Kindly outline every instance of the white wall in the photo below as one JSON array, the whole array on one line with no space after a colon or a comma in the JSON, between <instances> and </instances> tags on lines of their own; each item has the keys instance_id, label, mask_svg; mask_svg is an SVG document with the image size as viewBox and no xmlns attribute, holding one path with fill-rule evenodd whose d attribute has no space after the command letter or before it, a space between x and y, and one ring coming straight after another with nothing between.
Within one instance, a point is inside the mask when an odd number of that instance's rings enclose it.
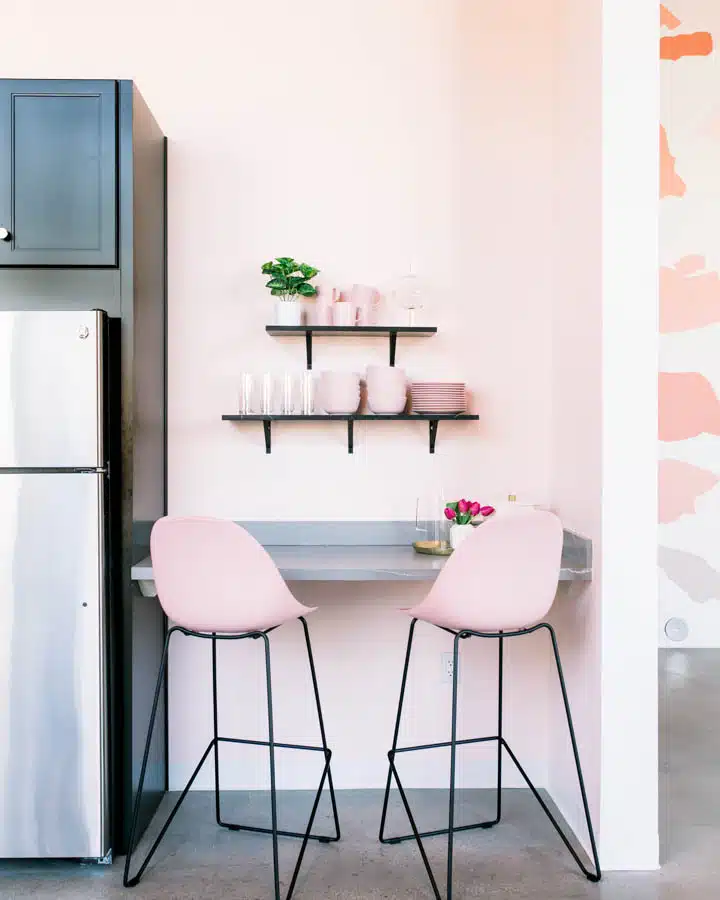
<instances>
[{"instance_id":1,"label":"white wall","mask_svg":"<svg viewBox=\"0 0 720 900\"><path fill-rule=\"evenodd\" d=\"M655 455L657 386L654 373L657 359L657 113L658 109L657 6L649 0L630 5L623 0L606 0L601 4L564 3L558 23L557 84L558 96L555 155L556 195L553 360L553 498L566 524L593 537L595 578L584 592L570 592L556 604L555 615L576 717L603 865L609 869L652 869L658 862L657 791L657 665L654 635L657 597L655 562L657 495ZM555 716L549 774L550 791L576 828L582 817L570 756L563 744L556 698L549 696Z\"/></svg>"}]
</instances>

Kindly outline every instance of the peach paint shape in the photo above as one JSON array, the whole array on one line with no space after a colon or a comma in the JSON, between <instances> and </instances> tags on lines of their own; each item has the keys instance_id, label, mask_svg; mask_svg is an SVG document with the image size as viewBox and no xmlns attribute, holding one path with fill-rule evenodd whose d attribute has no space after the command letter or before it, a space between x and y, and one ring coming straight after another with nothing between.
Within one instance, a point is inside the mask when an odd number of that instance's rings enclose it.
<instances>
[{"instance_id":1,"label":"peach paint shape","mask_svg":"<svg viewBox=\"0 0 720 900\"><path fill-rule=\"evenodd\" d=\"M676 61L685 57L702 57L710 55L713 50L713 38L709 32L694 32L696 33L663 36L660 40L660 60Z\"/></svg>"},{"instance_id":2,"label":"peach paint shape","mask_svg":"<svg viewBox=\"0 0 720 900\"><path fill-rule=\"evenodd\" d=\"M670 151L666 129L660 124L660 197L663 198L672 196L677 197L683 197L686 192L686 185L682 178L677 174L675 166L676 161Z\"/></svg>"},{"instance_id":3,"label":"peach paint shape","mask_svg":"<svg viewBox=\"0 0 720 900\"><path fill-rule=\"evenodd\" d=\"M673 459L664 459L659 462L658 469L659 504L659 523L666 524L675 521L685 515L693 515L696 511L695 505L697 498L713 489L720 479L713 473L682 461Z\"/></svg>"},{"instance_id":4,"label":"peach paint shape","mask_svg":"<svg viewBox=\"0 0 720 900\"><path fill-rule=\"evenodd\" d=\"M665 5L661 4L660 7L660 21L661 27L665 27L670 30L674 30L681 24L681 20L676 17Z\"/></svg>"},{"instance_id":5,"label":"peach paint shape","mask_svg":"<svg viewBox=\"0 0 720 900\"><path fill-rule=\"evenodd\" d=\"M696 372L660 372L659 377L659 440L667 442L686 440L704 433L720 436L720 403L708 379Z\"/></svg>"},{"instance_id":6,"label":"peach paint shape","mask_svg":"<svg viewBox=\"0 0 720 900\"><path fill-rule=\"evenodd\" d=\"M697 329L720 321L720 277L717 272L702 272L705 267L705 259L701 256L686 256L677 262L674 267L661 267L659 280L660 294L660 333L671 333Z\"/></svg>"}]
</instances>

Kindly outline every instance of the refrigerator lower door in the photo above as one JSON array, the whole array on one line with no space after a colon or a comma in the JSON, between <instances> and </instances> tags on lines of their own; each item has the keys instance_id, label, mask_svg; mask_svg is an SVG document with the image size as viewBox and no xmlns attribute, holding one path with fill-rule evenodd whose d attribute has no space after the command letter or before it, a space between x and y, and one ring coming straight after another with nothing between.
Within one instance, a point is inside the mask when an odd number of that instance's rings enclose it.
<instances>
[{"instance_id":1,"label":"refrigerator lower door","mask_svg":"<svg viewBox=\"0 0 720 900\"><path fill-rule=\"evenodd\" d=\"M0 474L0 858L70 857L101 858L108 853L106 681L103 513L103 476L90 473Z\"/></svg>"}]
</instances>

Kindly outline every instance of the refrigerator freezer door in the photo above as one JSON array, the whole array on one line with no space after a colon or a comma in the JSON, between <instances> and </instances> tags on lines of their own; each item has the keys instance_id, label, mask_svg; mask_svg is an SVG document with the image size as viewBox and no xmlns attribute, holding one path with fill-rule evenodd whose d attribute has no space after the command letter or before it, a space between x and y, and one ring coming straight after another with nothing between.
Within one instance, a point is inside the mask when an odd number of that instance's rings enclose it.
<instances>
[{"instance_id":1,"label":"refrigerator freezer door","mask_svg":"<svg viewBox=\"0 0 720 900\"><path fill-rule=\"evenodd\" d=\"M106 764L107 742L103 513L103 475L87 473L0 474L0 857L104 857L109 849Z\"/></svg>"},{"instance_id":2,"label":"refrigerator freezer door","mask_svg":"<svg viewBox=\"0 0 720 900\"><path fill-rule=\"evenodd\" d=\"M103 375L102 371L103 345L102 313L96 311L14 312L2 311L0 318L0 468L98 468L104 465L102 438Z\"/></svg>"}]
</instances>

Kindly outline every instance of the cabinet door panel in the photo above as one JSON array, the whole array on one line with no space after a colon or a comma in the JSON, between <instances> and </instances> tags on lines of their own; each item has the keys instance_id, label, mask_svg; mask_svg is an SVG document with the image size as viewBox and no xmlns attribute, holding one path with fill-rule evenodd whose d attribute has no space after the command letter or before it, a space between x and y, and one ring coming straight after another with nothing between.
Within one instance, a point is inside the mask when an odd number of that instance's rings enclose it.
<instances>
[{"instance_id":1,"label":"cabinet door panel","mask_svg":"<svg viewBox=\"0 0 720 900\"><path fill-rule=\"evenodd\" d=\"M0 86L0 223L10 234L0 242L0 265L112 266L117 264L116 179L116 87L113 81L1 81Z\"/></svg>"}]
</instances>

